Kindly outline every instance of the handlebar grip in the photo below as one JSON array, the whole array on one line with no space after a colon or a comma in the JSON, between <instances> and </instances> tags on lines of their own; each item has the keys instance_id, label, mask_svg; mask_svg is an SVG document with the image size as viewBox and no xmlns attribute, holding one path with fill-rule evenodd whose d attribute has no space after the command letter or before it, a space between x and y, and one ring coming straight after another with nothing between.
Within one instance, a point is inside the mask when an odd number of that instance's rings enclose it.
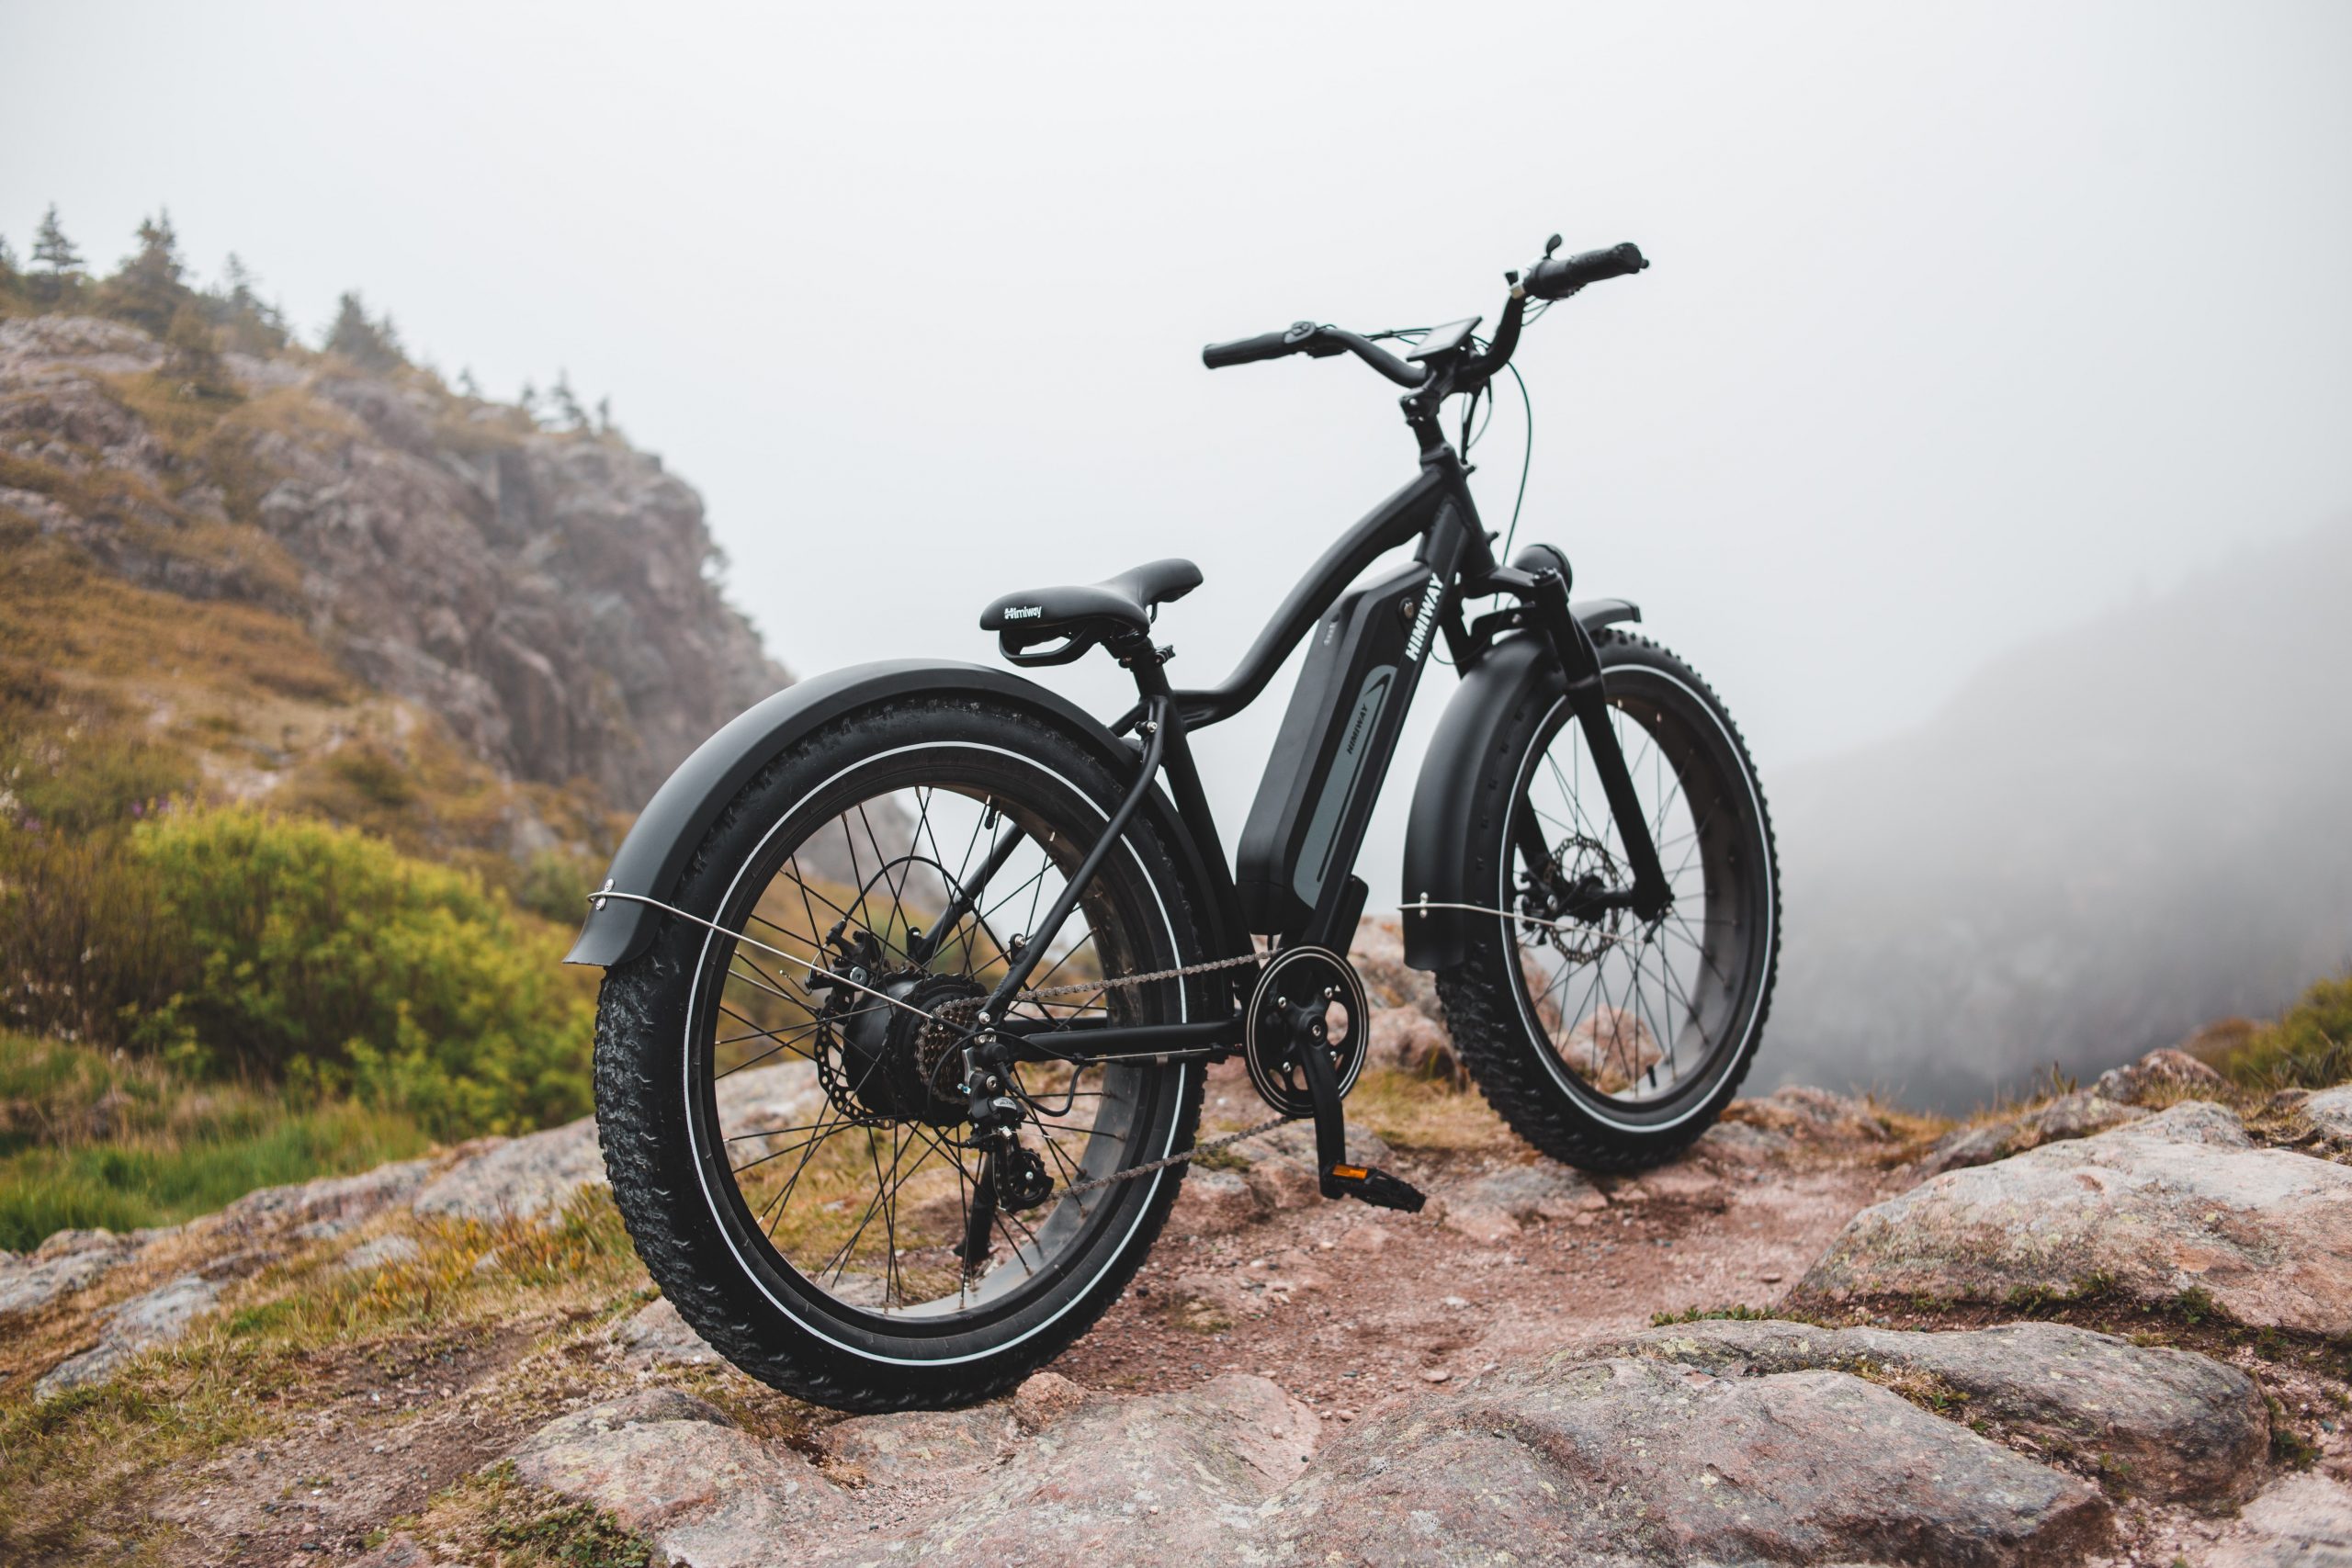
<instances>
[{"instance_id":1,"label":"handlebar grip","mask_svg":"<svg viewBox=\"0 0 2352 1568\"><path fill-rule=\"evenodd\" d=\"M1296 352L1304 345L1288 332L1272 332L1244 339L1205 345L1201 356L1206 367L1213 369L1282 357Z\"/></svg>"},{"instance_id":2,"label":"handlebar grip","mask_svg":"<svg viewBox=\"0 0 2352 1568\"><path fill-rule=\"evenodd\" d=\"M1528 273L1523 284L1530 296L1541 299L1559 299L1591 283L1639 272L1650 265L1638 248L1630 242L1564 258L1539 262Z\"/></svg>"}]
</instances>

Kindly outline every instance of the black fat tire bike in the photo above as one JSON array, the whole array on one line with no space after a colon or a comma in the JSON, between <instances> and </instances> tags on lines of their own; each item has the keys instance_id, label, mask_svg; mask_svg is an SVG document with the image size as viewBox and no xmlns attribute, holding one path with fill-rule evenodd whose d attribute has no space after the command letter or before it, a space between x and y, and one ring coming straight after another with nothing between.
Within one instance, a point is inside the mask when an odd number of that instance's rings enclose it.
<instances>
[{"instance_id":1,"label":"black fat tire bike","mask_svg":"<svg viewBox=\"0 0 2352 1568\"><path fill-rule=\"evenodd\" d=\"M1673 1157L1709 1127L1747 1073L1768 1015L1781 926L1775 846L1757 773L1727 711L1695 671L1625 626L1642 616L1627 600L1571 601L1567 558L1539 544L1501 563L1466 486L1473 417L1536 315L1586 287L1648 265L1632 244L1556 258L1557 236L1511 285L1491 339L1476 320L1365 336L1316 321L1204 350L1208 367L1350 353L1398 385L1420 472L1329 546L1221 686L1174 689L1152 632L1158 608L1200 585L1191 562L1158 560L1100 582L1007 594L980 617L1014 667L1057 666L1102 649L1134 675L1137 703L1107 726L1041 684L996 667L897 661L806 679L743 714L698 749L656 794L618 851L570 960L605 967L594 1043L597 1122L616 1201L650 1274L690 1326L742 1370L792 1394L847 1410L954 1405L1001 1393L1063 1350L1118 1298L1161 1230L1193 1154L1207 1066L1238 1056L1272 1116L1221 1141L1310 1120L1322 1194L1414 1211L1423 1196L1404 1179L1347 1159L1343 1104L1369 1054L1372 1009L1346 956L1368 892L1352 868L1422 668L1441 642L1461 677L1416 782L1402 872L1406 961L1433 974L1456 1049L1491 1104L1535 1148L1582 1168L1632 1172ZM1305 665L1230 865L1188 739L1252 703L1303 640ZM1439 423L1447 399L1464 398L1458 447Z\"/></svg>"}]
</instances>

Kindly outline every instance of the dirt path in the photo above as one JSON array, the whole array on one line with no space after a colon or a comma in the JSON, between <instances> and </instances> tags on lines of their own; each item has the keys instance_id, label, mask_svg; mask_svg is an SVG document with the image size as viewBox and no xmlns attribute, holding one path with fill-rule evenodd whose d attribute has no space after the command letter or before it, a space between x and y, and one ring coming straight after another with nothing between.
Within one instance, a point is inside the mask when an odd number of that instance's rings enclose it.
<instances>
[{"instance_id":1,"label":"dirt path","mask_svg":"<svg viewBox=\"0 0 2352 1568\"><path fill-rule=\"evenodd\" d=\"M1133 1289L1053 1370L1085 1385L1120 1391L1157 1390L1233 1371L1257 1372L1342 1423L1390 1393L1426 1387L1592 1333L1646 1326L1656 1312L1776 1303L1852 1214L1902 1185L1883 1166L1891 1145L1864 1134L1849 1115L1759 1114L1783 1127L1740 1124L1709 1135L1693 1156L1639 1179L1586 1182L1530 1159L1498 1126L1490 1149L1399 1153L1395 1165L1431 1196L1430 1209L1415 1216L1288 1191L1273 1211L1232 1227L1189 1191ZM1513 1216L1478 1201L1497 1178L1525 1170L1567 1189L1545 1214Z\"/></svg>"}]
</instances>

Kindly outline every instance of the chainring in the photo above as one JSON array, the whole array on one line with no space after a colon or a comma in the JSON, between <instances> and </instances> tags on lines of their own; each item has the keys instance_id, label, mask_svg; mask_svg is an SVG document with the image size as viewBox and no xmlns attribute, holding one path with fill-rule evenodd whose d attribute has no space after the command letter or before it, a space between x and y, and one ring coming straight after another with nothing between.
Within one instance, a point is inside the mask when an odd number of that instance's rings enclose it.
<instances>
[{"instance_id":1,"label":"chainring","mask_svg":"<svg viewBox=\"0 0 2352 1568\"><path fill-rule=\"evenodd\" d=\"M1363 982L1346 959L1324 948L1302 946L1278 952L1264 967L1250 998L1245 1022L1244 1056L1251 1082L1270 1108L1290 1118L1314 1115L1312 1090L1297 1053L1311 1047L1328 1052L1342 1098L1352 1089L1370 1054L1371 1010Z\"/></svg>"}]
</instances>

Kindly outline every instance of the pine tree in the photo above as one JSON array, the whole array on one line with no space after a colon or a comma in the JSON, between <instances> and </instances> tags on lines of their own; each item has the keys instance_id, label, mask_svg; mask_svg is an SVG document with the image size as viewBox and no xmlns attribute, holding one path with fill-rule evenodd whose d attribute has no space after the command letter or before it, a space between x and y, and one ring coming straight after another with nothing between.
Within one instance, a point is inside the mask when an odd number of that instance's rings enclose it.
<instances>
[{"instance_id":1,"label":"pine tree","mask_svg":"<svg viewBox=\"0 0 2352 1568\"><path fill-rule=\"evenodd\" d=\"M550 394L558 418L568 430L578 432L588 428L588 417L569 382L567 371L560 370Z\"/></svg>"},{"instance_id":2,"label":"pine tree","mask_svg":"<svg viewBox=\"0 0 2352 1568\"><path fill-rule=\"evenodd\" d=\"M608 435L615 434L616 428L612 419L610 400L609 396L601 397L596 406L596 426L599 434Z\"/></svg>"},{"instance_id":3,"label":"pine tree","mask_svg":"<svg viewBox=\"0 0 2352 1568\"><path fill-rule=\"evenodd\" d=\"M14 252L4 235L0 235L0 279L14 276L17 269L17 261Z\"/></svg>"},{"instance_id":4,"label":"pine tree","mask_svg":"<svg viewBox=\"0 0 2352 1568\"><path fill-rule=\"evenodd\" d=\"M482 395L481 388L469 367L463 367L460 371L458 382L458 389L462 396L469 400L481 400Z\"/></svg>"},{"instance_id":5,"label":"pine tree","mask_svg":"<svg viewBox=\"0 0 2352 1568\"><path fill-rule=\"evenodd\" d=\"M533 383L527 380L522 386L516 400L516 407L535 428L539 423L539 395Z\"/></svg>"},{"instance_id":6,"label":"pine tree","mask_svg":"<svg viewBox=\"0 0 2352 1568\"><path fill-rule=\"evenodd\" d=\"M194 298L183 280L186 267L177 252L176 236L166 210L141 221L136 231L139 248L102 287L97 304L107 313L130 321L159 338L166 335L180 307Z\"/></svg>"},{"instance_id":7,"label":"pine tree","mask_svg":"<svg viewBox=\"0 0 2352 1568\"><path fill-rule=\"evenodd\" d=\"M385 373L406 364L389 315L379 322L368 319L359 294L348 291L340 297L337 314L325 337L324 347L329 352L341 355L364 369Z\"/></svg>"},{"instance_id":8,"label":"pine tree","mask_svg":"<svg viewBox=\"0 0 2352 1568\"><path fill-rule=\"evenodd\" d=\"M288 338L281 309L261 299L258 290L260 279L232 252L225 264L221 286L209 297L208 317L228 334L228 345L254 354L269 354L284 347Z\"/></svg>"},{"instance_id":9,"label":"pine tree","mask_svg":"<svg viewBox=\"0 0 2352 1568\"><path fill-rule=\"evenodd\" d=\"M51 203L36 232L30 260L35 265L46 268L45 272L34 275L31 280L35 297L47 304L54 304L81 287L80 269L85 260L63 231L55 204Z\"/></svg>"},{"instance_id":10,"label":"pine tree","mask_svg":"<svg viewBox=\"0 0 2352 1568\"><path fill-rule=\"evenodd\" d=\"M53 276L80 268L84 259L62 229L56 206L51 203L37 232L31 258L36 264L45 265Z\"/></svg>"}]
</instances>

